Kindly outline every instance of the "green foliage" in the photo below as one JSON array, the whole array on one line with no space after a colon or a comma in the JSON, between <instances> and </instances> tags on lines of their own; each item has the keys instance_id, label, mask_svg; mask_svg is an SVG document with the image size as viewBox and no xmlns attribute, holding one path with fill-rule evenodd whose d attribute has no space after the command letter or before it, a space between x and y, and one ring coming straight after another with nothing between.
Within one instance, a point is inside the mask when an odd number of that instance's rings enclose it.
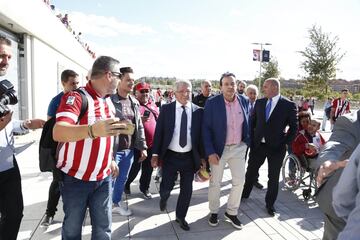
<instances>
[{"instance_id":1,"label":"green foliage","mask_svg":"<svg viewBox=\"0 0 360 240\"><path fill-rule=\"evenodd\" d=\"M339 38L336 36L332 38L329 33L324 33L320 27L313 25L311 29L308 30L310 42L304 51L300 51L300 53L305 59L301 64L301 66L307 74L306 78L306 91L311 91L311 89L318 89L325 92L325 96L329 90L329 80L336 77L336 67L343 57L344 55L337 46Z\"/></svg>"},{"instance_id":2,"label":"green foliage","mask_svg":"<svg viewBox=\"0 0 360 240\"><path fill-rule=\"evenodd\" d=\"M278 62L276 58L274 57L272 57L270 61L262 63L262 67L264 70L264 72L262 74L262 79L264 80L270 78L278 78L280 75L280 71L278 66Z\"/></svg>"},{"instance_id":3,"label":"green foliage","mask_svg":"<svg viewBox=\"0 0 360 240\"><path fill-rule=\"evenodd\" d=\"M262 64L262 68L263 70L261 74L261 84L260 86L262 86L264 81L269 78L278 78L280 75L280 71L278 66L278 62L276 58L272 56L269 62L264 62L260 64ZM257 86L259 86L259 81L259 77L258 77L254 79L254 84Z\"/></svg>"}]
</instances>

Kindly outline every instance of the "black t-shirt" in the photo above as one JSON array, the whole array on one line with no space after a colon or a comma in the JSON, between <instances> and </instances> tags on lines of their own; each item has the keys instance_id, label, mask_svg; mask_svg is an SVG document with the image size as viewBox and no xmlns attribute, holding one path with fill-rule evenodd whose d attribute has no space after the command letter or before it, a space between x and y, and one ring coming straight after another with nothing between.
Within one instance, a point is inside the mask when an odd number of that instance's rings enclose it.
<instances>
[{"instance_id":1,"label":"black t-shirt","mask_svg":"<svg viewBox=\"0 0 360 240\"><path fill-rule=\"evenodd\" d=\"M210 97L214 95L208 95L210 96L206 97L202 94L200 94L198 95L197 96L193 98L193 103L198 106L200 107L204 107L205 105L206 100Z\"/></svg>"},{"instance_id":2,"label":"black t-shirt","mask_svg":"<svg viewBox=\"0 0 360 240\"><path fill-rule=\"evenodd\" d=\"M134 122L135 114L132 108L132 106L131 102L129 98L123 98L120 96L119 95L120 102L122 106L122 111L124 118L119 120L130 120L133 124ZM133 140L131 135L127 135L121 134L119 136L119 146L118 150L130 149L133 145Z\"/></svg>"}]
</instances>

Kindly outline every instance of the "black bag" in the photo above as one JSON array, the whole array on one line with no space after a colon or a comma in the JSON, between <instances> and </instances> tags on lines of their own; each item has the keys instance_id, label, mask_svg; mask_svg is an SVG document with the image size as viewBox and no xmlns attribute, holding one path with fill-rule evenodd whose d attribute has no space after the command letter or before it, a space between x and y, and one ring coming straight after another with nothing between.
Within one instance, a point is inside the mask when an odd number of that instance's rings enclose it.
<instances>
[{"instance_id":1,"label":"black bag","mask_svg":"<svg viewBox=\"0 0 360 240\"><path fill-rule=\"evenodd\" d=\"M42 130L39 146L39 167L41 172L50 172L56 169L56 165L57 161L56 156L58 142L53 140L53 129L56 122L56 117L53 117L48 120L45 123ZM82 102L80 114L77 122L77 124L84 115L87 110L88 106L88 102L84 92L78 89L75 92L79 92L82 98Z\"/></svg>"}]
</instances>

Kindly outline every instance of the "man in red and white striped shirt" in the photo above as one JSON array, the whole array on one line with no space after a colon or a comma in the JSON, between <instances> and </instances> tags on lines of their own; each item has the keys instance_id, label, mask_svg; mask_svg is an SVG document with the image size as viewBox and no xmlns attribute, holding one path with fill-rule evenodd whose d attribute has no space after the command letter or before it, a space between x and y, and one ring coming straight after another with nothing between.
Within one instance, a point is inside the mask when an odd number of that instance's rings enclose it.
<instances>
[{"instance_id":1,"label":"man in red and white striped shirt","mask_svg":"<svg viewBox=\"0 0 360 240\"><path fill-rule=\"evenodd\" d=\"M112 161L113 151L113 137L121 134L126 126L114 117L115 109L108 96L116 90L119 78L119 61L110 57L102 56L93 63L91 78L85 87L80 88L87 98L88 106L84 116L78 121L82 104L82 98L80 92L70 92L64 95L56 114L56 123L53 130L53 138L60 143L58 147L58 158L57 167L63 172L63 179L60 185L60 190L63 201L63 206L65 214L62 230L62 239L80 239L82 226L87 206L90 210L92 227L92 239L111 239L111 176L117 176L118 170L116 163Z\"/></svg>"},{"instance_id":2,"label":"man in red and white striped shirt","mask_svg":"<svg viewBox=\"0 0 360 240\"><path fill-rule=\"evenodd\" d=\"M350 103L348 99L347 98L349 90L347 89L343 89L342 91L341 89L341 94L340 98L337 98L333 100L330 114L330 121L332 126L335 124L336 120L338 117L350 112Z\"/></svg>"}]
</instances>

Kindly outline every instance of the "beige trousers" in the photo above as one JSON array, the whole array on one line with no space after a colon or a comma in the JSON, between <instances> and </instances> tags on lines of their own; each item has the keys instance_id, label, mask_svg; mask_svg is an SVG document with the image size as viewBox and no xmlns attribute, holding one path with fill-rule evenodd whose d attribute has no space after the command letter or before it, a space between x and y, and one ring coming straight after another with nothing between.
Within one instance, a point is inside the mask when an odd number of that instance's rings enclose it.
<instances>
[{"instance_id":1,"label":"beige trousers","mask_svg":"<svg viewBox=\"0 0 360 240\"><path fill-rule=\"evenodd\" d=\"M220 206L220 191L223 174L226 165L227 163L231 171L232 181L232 187L229 196L227 204L227 213L231 215L237 215L240 204L241 197L245 180L245 153L248 146L242 142L237 145L225 146L223 153L218 165L211 165L211 178L209 182L209 191L208 195L209 205L210 212L217 214Z\"/></svg>"}]
</instances>

